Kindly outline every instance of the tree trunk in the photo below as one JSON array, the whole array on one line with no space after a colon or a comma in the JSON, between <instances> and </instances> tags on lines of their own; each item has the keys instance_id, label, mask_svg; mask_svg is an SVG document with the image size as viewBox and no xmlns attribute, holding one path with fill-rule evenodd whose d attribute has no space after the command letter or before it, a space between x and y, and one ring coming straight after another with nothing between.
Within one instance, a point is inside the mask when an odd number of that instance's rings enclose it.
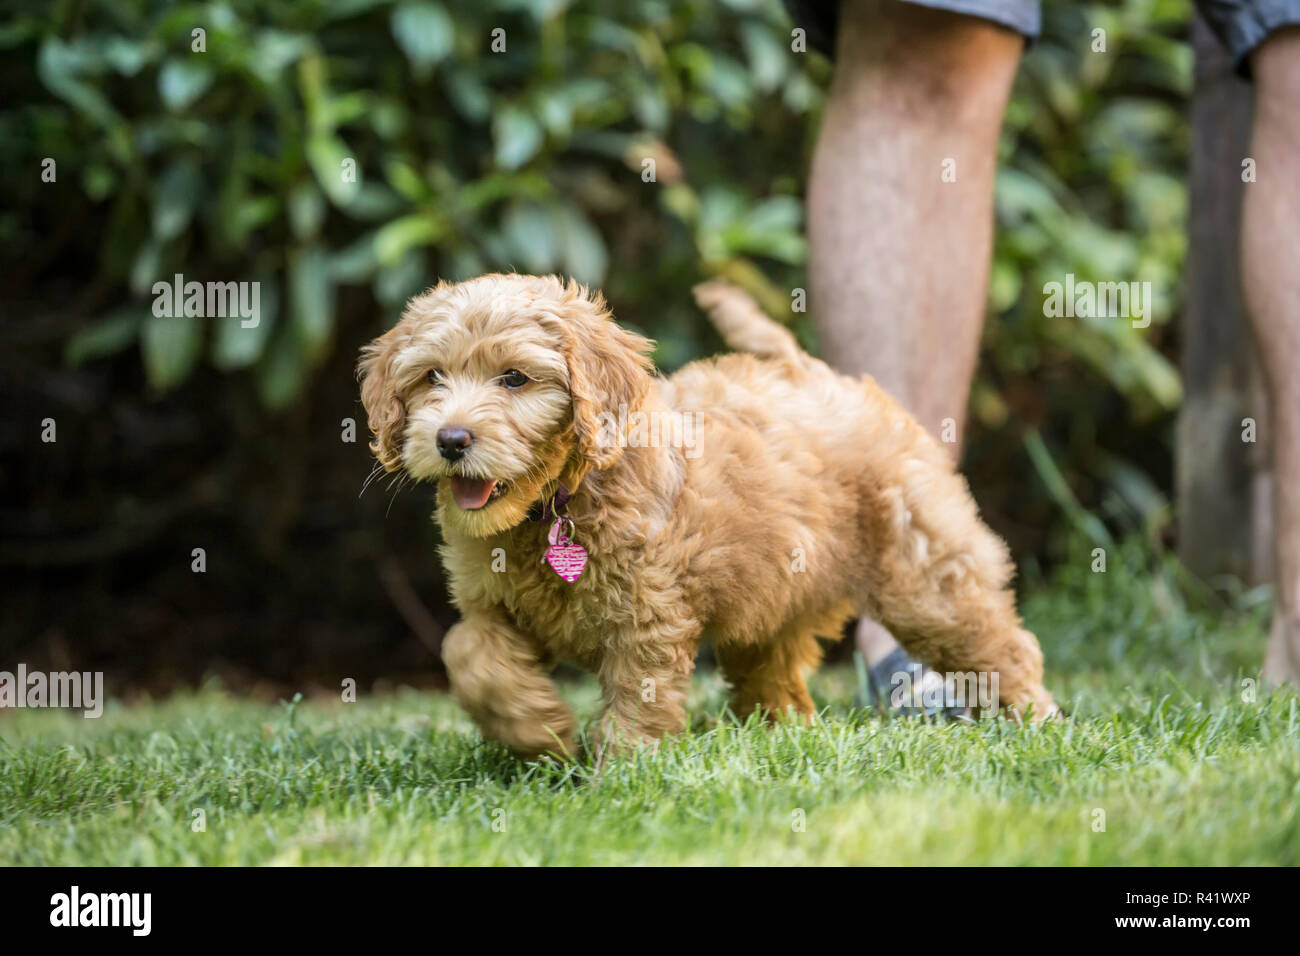
<instances>
[{"instance_id":1,"label":"tree trunk","mask_svg":"<svg viewBox=\"0 0 1300 956\"><path fill-rule=\"evenodd\" d=\"M1240 245L1242 162L1248 155L1252 105L1251 86L1236 75L1220 43L1197 14L1192 33L1195 62L1195 86L1192 103L1189 235L1182 354L1185 395L1177 426L1176 461L1180 556L1190 569L1208 581L1227 573L1253 584L1272 580L1272 500L1268 450L1262 443L1269 432L1258 411L1267 407L1241 292ZM1243 443L1243 418L1255 417L1258 443Z\"/></svg>"}]
</instances>

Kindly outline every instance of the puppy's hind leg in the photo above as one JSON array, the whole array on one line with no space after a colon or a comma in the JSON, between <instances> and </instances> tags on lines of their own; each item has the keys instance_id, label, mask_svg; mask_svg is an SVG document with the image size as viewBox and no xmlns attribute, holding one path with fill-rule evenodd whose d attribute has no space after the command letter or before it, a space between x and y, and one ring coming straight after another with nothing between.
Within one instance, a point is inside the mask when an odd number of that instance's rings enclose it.
<instances>
[{"instance_id":1,"label":"puppy's hind leg","mask_svg":"<svg viewBox=\"0 0 1300 956\"><path fill-rule=\"evenodd\" d=\"M1043 656L1035 636L1021 626L1009 585L1011 570L1004 543L979 520L973 500L959 477L950 474L935 487L907 502L902 491L885 494L886 504L867 533L874 544L864 610L876 617L912 655L933 670L971 676L991 690L996 679L998 700L977 703L1006 709L1016 718L1029 712L1034 721L1057 715L1060 710L1043 684Z\"/></svg>"},{"instance_id":2,"label":"puppy's hind leg","mask_svg":"<svg viewBox=\"0 0 1300 956\"><path fill-rule=\"evenodd\" d=\"M816 711L806 685L805 672L816 667L821 662L822 650L812 630L795 630L759 644L721 643L715 648L719 664L732 687L732 709L739 720L745 720L757 709L769 716L796 719L806 722Z\"/></svg>"}]
</instances>

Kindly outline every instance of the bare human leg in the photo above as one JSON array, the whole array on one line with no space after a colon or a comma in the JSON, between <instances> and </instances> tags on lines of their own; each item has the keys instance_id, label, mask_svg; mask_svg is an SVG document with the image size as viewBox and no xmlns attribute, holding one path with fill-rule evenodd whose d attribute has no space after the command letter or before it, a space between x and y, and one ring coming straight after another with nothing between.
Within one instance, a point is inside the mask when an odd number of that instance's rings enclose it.
<instances>
[{"instance_id":1,"label":"bare human leg","mask_svg":"<svg viewBox=\"0 0 1300 956\"><path fill-rule=\"evenodd\" d=\"M1243 284L1246 303L1263 368L1275 431L1273 439L1275 549L1276 561L1276 611L1263 675L1267 683L1300 683L1300 272L1295 268L1300 259L1300 108L1300 27L1290 27L1272 34L1250 57L1256 92L1251 151L1257 170L1256 182L1246 184L1242 225Z\"/></svg>"},{"instance_id":2,"label":"bare human leg","mask_svg":"<svg viewBox=\"0 0 1300 956\"><path fill-rule=\"evenodd\" d=\"M870 374L937 436L949 432L956 440L949 446L957 457L985 309L991 252L993 187L999 129L1024 42L1019 34L981 19L889 0L848 0L841 15L835 73L812 166L808 200L811 293L824 353L846 374ZM865 617L859 623L858 646L870 666L898 647L882 625ZM956 179L944 182L945 169Z\"/></svg>"}]
</instances>

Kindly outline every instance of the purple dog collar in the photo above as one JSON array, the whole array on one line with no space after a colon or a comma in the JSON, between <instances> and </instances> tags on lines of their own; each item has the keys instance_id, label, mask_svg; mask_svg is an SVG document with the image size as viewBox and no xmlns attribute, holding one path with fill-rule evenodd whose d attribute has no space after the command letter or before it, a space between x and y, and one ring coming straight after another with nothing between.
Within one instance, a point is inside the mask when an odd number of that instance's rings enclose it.
<instances>
[{"instance_id":1,"label":"purple dog collar","mask_svg":"<svg viewBox=\"0 0 1300 956\"><path fill-rule=\"evenodd\" d=\"M528 511L527 520L534 522L551 522L565 514L570 495L569 491L561 484L554 496L549 500L543 500L533 505Z\"/></svg>"}]
</instances>

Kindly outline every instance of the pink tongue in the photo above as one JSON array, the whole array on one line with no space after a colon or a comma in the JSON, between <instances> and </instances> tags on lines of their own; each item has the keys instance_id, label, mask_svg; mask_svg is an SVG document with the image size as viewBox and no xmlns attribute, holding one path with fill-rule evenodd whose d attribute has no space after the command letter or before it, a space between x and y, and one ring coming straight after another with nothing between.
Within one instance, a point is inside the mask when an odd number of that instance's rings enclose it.
<instances>
[{"instance_id":1,"label":"pink tongue","mask_svg":"<svg viewBox=\"0 0 1300 956\"><path fill-rule=\"evenodd\" d=\"M459 507L465 510L476 510L482 508L487 502L495 485L495 481L491 479L473 479L454 475L451 479L451 486L454 499Z\"/></svg>"}]
</instances>

